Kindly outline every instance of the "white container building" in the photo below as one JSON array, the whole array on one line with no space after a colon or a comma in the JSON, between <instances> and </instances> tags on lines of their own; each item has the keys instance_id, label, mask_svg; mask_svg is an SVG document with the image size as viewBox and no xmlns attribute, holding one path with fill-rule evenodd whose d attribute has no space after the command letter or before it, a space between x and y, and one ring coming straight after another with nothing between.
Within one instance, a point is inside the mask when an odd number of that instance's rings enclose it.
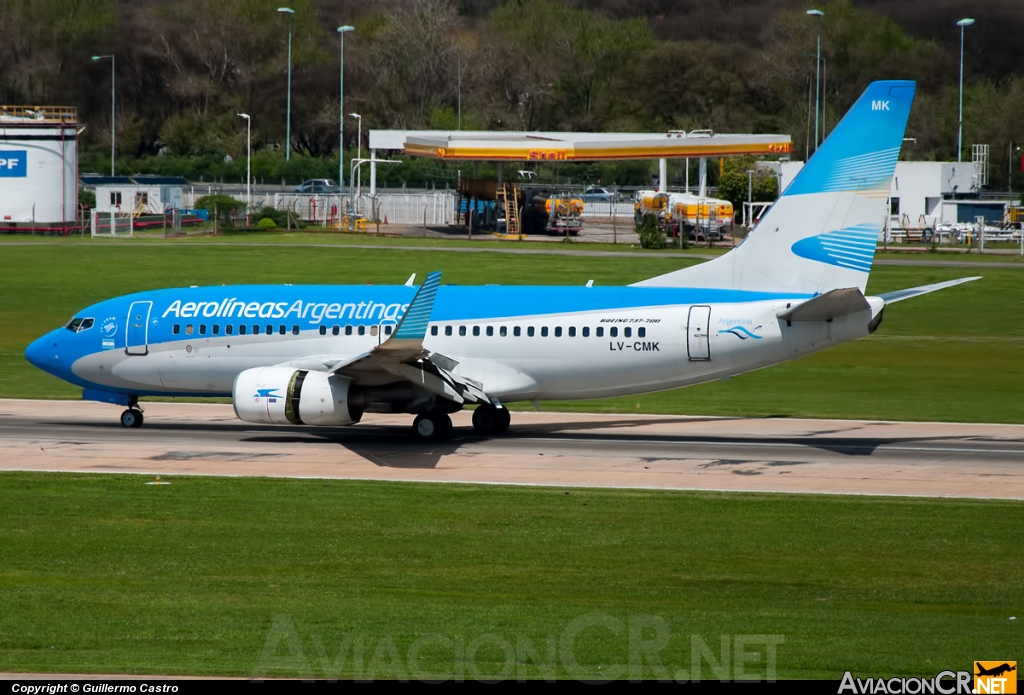
<instances>
[{"instance_id":1,"label":"white container building","mask_svg":"<svg viewBox=\"0 0 1024 695\"><path fill-rule=\"evenodd\" d=\"M0 230L44 229L65 230L76 223L78 216L78 148L77 137L80 132L75 108L42 106L0 106Z\"/></svg>"}]
</instances>

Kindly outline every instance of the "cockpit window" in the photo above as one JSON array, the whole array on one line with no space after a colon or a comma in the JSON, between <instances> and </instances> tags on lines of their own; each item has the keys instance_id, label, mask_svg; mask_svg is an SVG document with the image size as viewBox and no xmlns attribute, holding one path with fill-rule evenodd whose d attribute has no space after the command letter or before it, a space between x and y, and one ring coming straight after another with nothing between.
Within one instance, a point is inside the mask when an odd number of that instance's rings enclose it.
<instances>
[{"instance_id":1,"label":"cockpit window","mask_svg":"<svg viewBox=\"0 0 1024 695\"><path fill-rule=\"evenodd\" d=\"M65 327L69 330L76 333L90 329L94 324L94 318L85 318L75 317L68 322Z\"/></svg>"}]
</instances>

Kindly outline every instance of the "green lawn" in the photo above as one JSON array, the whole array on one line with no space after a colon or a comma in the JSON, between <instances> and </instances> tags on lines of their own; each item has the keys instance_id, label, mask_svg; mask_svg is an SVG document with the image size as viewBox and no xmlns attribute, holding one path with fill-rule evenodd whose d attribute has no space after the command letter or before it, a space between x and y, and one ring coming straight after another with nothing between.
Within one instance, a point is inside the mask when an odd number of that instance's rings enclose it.
<instances>
[{"instance_id":1,"label":"green lawn","mask_svg":"<svg viewBox=\"0 0 1024 695\"><path fill-rule=\"evenodd\" d=\"M872 272L869 292L882 292L975 274L985 275L982 281L893 305L877 335L790 363L728 380L648 396L578 403L552 403L547 408L703 414L817 416L964 421L1024 422L1024 322L1019 321L1024 300L1024 276L1019 269L879 266ZM260 282L271 267L274 282L307 283L401 283L414 271L422 279L429 270L442 269L445 283L560 284L625 284L697 262L645 254L620 258L415 251L398 248L364 249L339 244L337 248L308 249L275 245L234 246L172 243L55 243L30 246L0 245L0 397L75 398L78 390L29 366L22 354L29 341L60 324L85 305L120 294L166 286Z\"/></svg>"},{"instance_id":2,"label":"green lawn","mask_svg":"<svg viewBox=\"0 0 1024 695\"><path fill-rule=\"evenodd\" d=\"M354 670L351 651L340 675L358 676L501 673L510 649L509 678L543 676L522 651L532 645L547 662L547 638L554 637L560 676L619 676L642 637L629 628L647 626L644 641L663 634L667 643L658 656L671 675L690 669L694 635L719 659L722 637L775 635L778 678L839 678L847 668L859 675L931 675L942 669L968 669L973 658L1017 658L1023 617L1024 573L1018 558L1024 506L1014 502L756 494L695 493L333 481L173 477L171 486L149 486L141 476L2 473L0 488L0 671L102 672L302 675L301 663L323 678L347 637L364 648L362 670ZM757 677L766 675L764 638L744 638L761 657L747 668ZM471 665L457 665L456 650L476 653ZM419 639L418 667L408 657Z\"/></svg>"}]
</instances>

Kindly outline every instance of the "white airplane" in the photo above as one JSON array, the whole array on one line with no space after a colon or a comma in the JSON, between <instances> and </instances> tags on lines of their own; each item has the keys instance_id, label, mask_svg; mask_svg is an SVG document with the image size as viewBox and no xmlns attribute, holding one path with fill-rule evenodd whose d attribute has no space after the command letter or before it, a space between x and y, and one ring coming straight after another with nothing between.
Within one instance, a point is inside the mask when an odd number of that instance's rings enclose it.
<instances>
[{"instance_id":1,"label":"white airplane","mask_svg":"<svg viewBox=\"0 0 1024 695\"><path fill-rule=\"evenodd\" d=\"M238 418L253 423L336 426L356 424L365 412L414 413L414 435L425 440L447 438L452 428L449 414L474 403L473 425L480 434L498 435L510 425L507 402L599 398L671 389L759 369L867 335L879 327L885 305L978 278L967 278L870 297L864 294L915 89L914 82L886 81L872 83L741 246L714 260L623 287L465 287L440 285L440 273L430 273L422 285L376 286L246 286L161 289L108 300L83 309L67 325L34 341L25 352L31 364L83 388L83 398L129 406L120 417L126 428L142 425L139 396L231 396Z\"/></svg>"}]
</instances>

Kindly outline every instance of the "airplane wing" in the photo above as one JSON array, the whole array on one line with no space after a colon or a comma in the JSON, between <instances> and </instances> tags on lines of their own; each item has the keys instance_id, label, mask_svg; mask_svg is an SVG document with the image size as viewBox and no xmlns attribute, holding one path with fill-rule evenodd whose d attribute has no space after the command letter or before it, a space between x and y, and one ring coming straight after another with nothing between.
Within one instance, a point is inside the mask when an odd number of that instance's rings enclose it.
<instances>
[{"instance_id":1,"label":"airplane wing","mask_svg":"<svg viewBox=\"0 0 1024 695\"><path fill-rule=\"evenodd\" d=\"M886 305L932 292L944 289L964 283L981 279L981 276L974 276L901 290L878 295L885 301Z\"/></svg>"},{"instance_id":2,"label":"airplane wing","mask_svg":"<svg viewBox=\"0 0 1024 695\"><path fill-rule=\"evenodd\" d=\"M388 340L371 350L347 361L331 360L329 356L314 356L302 359L313 368L327 371L351 378L357 383L383 383L396 381L407 381L445 398L461 403L491 403L492 399L484 392L482 384L472 379L453 373L459 362L436 352L431 352L424 347L423 343L441 278L441 272L432 272L426 278L394 332Z\"/></svg>"}]
</instances>

